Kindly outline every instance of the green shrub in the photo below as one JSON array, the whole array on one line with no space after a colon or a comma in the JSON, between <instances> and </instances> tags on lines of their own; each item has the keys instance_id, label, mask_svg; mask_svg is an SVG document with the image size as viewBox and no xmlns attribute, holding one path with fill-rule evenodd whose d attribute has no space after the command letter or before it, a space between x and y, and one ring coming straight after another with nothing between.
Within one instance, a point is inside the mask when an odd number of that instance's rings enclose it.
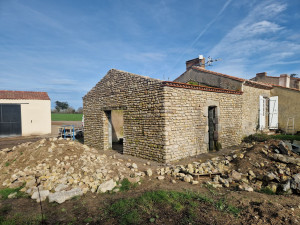
<instances>
[{"instance_id":1,"label":"green shrub","mask_svg":"<svg viewBox=\"0 0 300 225\"><path fill-rule=\"evenodd\" d=\"M199 83L195 81L191 81L193 80L190 81L186 83L188 84L195 85L199 85Z\"/></svg>"},{"instance_id":2,"label":"green shrub","mask_svg":"<svg viewBox=\"0 0 300 225\"><path fill-rule=\"evenodd\" d=\"M17 192L16 198L25 197L29 196L25 193L20 191L24 186L24 185L18 188L7 188L0 190L0 194L2 197L2 199L7 199L10 194Z\"/></svg>"},{"instance_id":3,"label":"green shrub","mask_svg":"<svg viewBox=\"0 0 300 225\"><path fill-rule=\"evenodd\" d=\"M262 133L255 133L243 138L243 141L248 143L255 142L262 142L267 141L271 139L282 140L299 140L300 142L300 136L298 135L285 135L281 134L275 135L269 135Z\"/></svg>"},{"instance_id":4,"label":"green shrub","mask_svg":"<svg viewBox=\"0 0 300 225\"><path fill-rule=\"evenodd\" d=\"M273 139L282 140L289 140L293 141L291 140L296 140L300 141L300 135L287 135L282 134L278 135L271 135L272 140Z\"/></svg>"},{"instance_id":5,"label":"green shrub","mask_svg":"<svg viewBox=\"0 0 300 225\"><path fill-rule=\"evenodd\" d=\"M122 192L123 191L127 191L131 189L136 187L137 185L137 183L132 183L126 178L122 180L121 183L120 191Z\"/></svg>"},{"instance_id":6,"label":"green shrub","mask_svg":"<svg viewBox=\"0 0 300 225\"><path fill-rule=\"evenodd\" d=\"M244 142L250 143L255 141L256 142L263 142L269 140L270 140L270 136L266 134L262 133L254 133L256 134L252 134L248 136L243 139Z\"/></svg>"},{"instance_id":7,"label":"green shrub","mask_svg":"<svg viewBox=\"0 0 300 225\"><path fill-rule=\"evenodd\" d=\"M260 191L259 192L270 195L275 195L276 193L272 191L269 187L262 187Z\"/></svg>"}]
</instances>

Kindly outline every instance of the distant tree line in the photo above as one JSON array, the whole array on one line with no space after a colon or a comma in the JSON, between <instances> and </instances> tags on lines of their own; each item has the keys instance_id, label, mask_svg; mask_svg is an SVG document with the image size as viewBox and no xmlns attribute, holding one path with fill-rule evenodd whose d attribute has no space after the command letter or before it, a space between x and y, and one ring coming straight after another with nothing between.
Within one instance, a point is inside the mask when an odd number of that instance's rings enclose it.
<instances>
[{"instance_id":1,"label":"distant tree line","mask_svg":"<svg viewBox=\"0 0 300 225\"><path fill-rule=\"evenodd\" d=\"M72 107L68 105L70 104L68 102L64 102L56 101L55 104L55 109L54 109L50 112L55 113L71 113L69 114L76 113L81 114L83 113L83 109L84 108L80 107L76 110Z\"/></svg>"}]
</instances>

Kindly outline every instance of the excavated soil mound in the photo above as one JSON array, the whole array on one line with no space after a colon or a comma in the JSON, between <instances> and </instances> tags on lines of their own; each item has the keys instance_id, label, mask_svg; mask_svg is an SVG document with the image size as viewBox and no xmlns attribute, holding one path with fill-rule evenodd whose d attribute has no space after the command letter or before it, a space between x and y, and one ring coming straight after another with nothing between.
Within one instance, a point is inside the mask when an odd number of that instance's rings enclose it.
<instances>
[{"instance_id":1,"label":"excavated soil mound","mask_svg":"<svg viewBox=\"0 0 300 225\"><path fill-rule=\"evenodd\" d=\"M37 186L39 186L39 190L42 194L41 200L45 200L51 193L59 192L67 198L71 195L80 195L88 191L95 192L104 192L112 189L116 187L116 182L126 177L132 180L135 176L134 182L138 182L140 176L146 175L138 170L136 164L126 163L121 159L117 159L114 155L109 157L105 154L101 154L96 150L87 146L74 141L54 138L40 140L36 142L28 142L14 147L1 150L1 156L0 169L2 173L0 176L0 184L6 187L15 188L19 187L25 184L25 187L20 190L29 193L33 198L37 199ZM55 199L59 196L56 194Z\"/></svg>"}]
</instances>

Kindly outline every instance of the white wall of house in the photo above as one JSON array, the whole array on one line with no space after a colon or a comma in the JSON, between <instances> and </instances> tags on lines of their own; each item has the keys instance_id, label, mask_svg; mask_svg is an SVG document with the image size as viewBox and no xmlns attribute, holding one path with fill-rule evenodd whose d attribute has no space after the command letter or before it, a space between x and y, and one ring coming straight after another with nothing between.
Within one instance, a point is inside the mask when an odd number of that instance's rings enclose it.
<instances>
[{"instance_id":1,"label":"white wall of house","mask_svg":"<svg viewBox=\"0 0 300 225\"><path fill-rule=\"evenodd\" d=\"M20 104L21 106L21 116L22 132L22 136L37 135L50 134L51 132L51 104L50 100L18 100L4 99L0 99L0 104Z\"/></svg>"}]
</instances>

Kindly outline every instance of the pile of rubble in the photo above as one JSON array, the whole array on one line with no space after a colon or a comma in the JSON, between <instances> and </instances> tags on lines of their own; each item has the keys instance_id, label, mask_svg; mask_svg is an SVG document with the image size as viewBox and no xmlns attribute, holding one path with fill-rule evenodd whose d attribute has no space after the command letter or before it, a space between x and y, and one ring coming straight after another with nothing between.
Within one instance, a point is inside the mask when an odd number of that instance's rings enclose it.
<instances>
[{"instance_id":1,"label":"pile of rubble","mask_svg":"<svg viewBox=\"0 0 300 225\"><path fill-rule=\"evenodd\" d=\"M31 197L39 202L48 198L50 202L56 202L61 203L75 196L81 195L89 191L100 193L108 191L119 191L120 181L126 178L131 182L139 183L141 178L146 176L151 177L153 173L149 162L145 165L146 169L142 171L136 164L113 155L100 154L97 150L73 141L53 138L32 142L28 142L14 147L0 150L0 168L1 172L0 179L0 185L11 188L22 187L21 191L28 193ZM174 184L179 180L195 185L204 182L217 188L222 187L231 188L248 191L259 191L267 189L275 193L300 194L300 158L299 154L300 143L295 141L292 143L272 140L265 143L255 143L251 144L243 143L240 149L233 151L229 154L205 160L201 160L185 165L170 165L157 168L157 180L164 180L167 176Z\"/></svg>"},{"instance_id":2,"label":"pile of rubble","mask_svg":"<svg viewBox=\"0 0 300 225\"><path fill-rule=\"evenodd\" d=\"M28 193L34 199L43 201L48 197L50 202L56 202L61 203L75 196L84 194L89 191L94 192L118 191L118 187L117 182L125 178L129 179L133 182L139 182L141 176L145 176L145 173L139 172L136 163L125 162L121 159L117 159L115 155L109 157L105 154L101 154L96 150L80 143L68 140L52 138L31 143L31 142L21 144L10 149L8 148L0 150L0 155L1 159L0 169L2 173L0 180L3 186L11 188L21 187L25 184L21 191Z\"/></svg>"},{"instance_id":3,"label":"pile of rubble","mask_svg":"<svg viewBox=\"0 0 300 225\"><path fill-rule=\"evenodd\" d=\"M209 177L209 181L205 182L216 188L221 187L232 187L236 189L248 191L257 191L266 190L275 193L284 193L289 194L296 193L300 194L300 156L297 154L299 149L297 149L300 143L295 140L292 146L290 142L276 141L270 141L266 143L260 143L248 144L244 143L241 149L234 152L229 155L213 158L204 162L199 161L186 165L178 165L169 167L165 167L157 170L158 179L163 180L165 175L173 178L172 182L176 184L176 180L180 180L194 184L198 184L200 179Z\"/></svg>"}]
</instances>

